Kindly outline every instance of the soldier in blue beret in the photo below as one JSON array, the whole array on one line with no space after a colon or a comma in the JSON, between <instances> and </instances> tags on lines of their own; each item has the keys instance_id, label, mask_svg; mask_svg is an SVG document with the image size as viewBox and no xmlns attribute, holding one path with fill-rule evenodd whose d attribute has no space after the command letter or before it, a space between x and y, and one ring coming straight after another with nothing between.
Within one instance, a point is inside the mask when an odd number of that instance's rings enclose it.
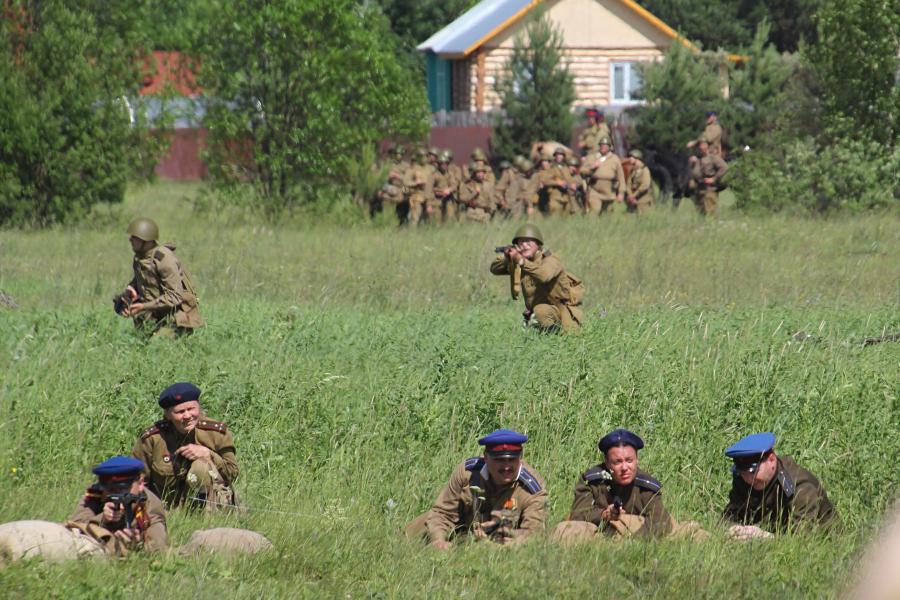
<instances>
[{"instance_id":1,"label":"soldier in blue beret","mask_svg":"<svg viewBox=\"0 0 900 600\"><path fill-rule=\"evenodd\" d=\"M583 538L599 532L610 535L662 536L672 531L672 520L663 504L660 482L638 468L638 451L644 447L643 439L627 429L616 429L602 437L597 444L604 457L604 461L583 473L575 489L573 504L568 519L559 525L553 536L564 541Z\"/></svg>"},{"instance_id":2,"label":"soldier in blue beret","mask_svg":"<svg viewBox=\"0 0 900 600\"><path fill-rule=\"evenodd\" d=\"M168 549L168 542L165 513L160 499L152 492L144 488L143 462L131 457L115 456L96 466L92 472L98 476L97 482L90 487L65 525L71 529L80 531L99 543L107 553L116 556L124 556L134 550L159 551Z\"/></svg>"},{"instance_id":3,"label":"soldier in blue beret","mask_svg":"<svg viewBox=\"0 0 900 600\"><path fill-rule=\"evenodd\" d=\"M746 436L728 448L725 453L733 462L733 477L728 503L724 511L724 520L733 524L728 531L735 539L748 539L758 537L770 537L772 533L829 524L836 519L835 511L823 487L814 475L799 465L790 456L778 456L774 450L776 439L774 434L766 432Z\"/></svg>"},{"instance_id":4,"label":"soldier in blue beret","mask_svg":"<svg viewBox=\"0 0 900 600\"><path fill-rule=\"evenodd\" d=\"M430 509L407 525L406 533L409 538L426 538L433 547L444 550L450 548L452 540L466 538L491 541L502 544L520 543L532 535L543 530L548 515L547 506L548 497L543 479L522 458L523 445L528 439L526 435L507 429L499 429L481 438L478 443L485 448L482 456L468 459L458 466Z\"/></svg>"},{"instance_id":5,"label":"soldier in blue beret","mask_svg":"<svg viewBox=\"0 0 900 600\"><path fill-rule=\"evenodd\" d=\"M190 501L192 506L201 506L210 511L237 505L237 499L232 486L239 473L233 438L225 423L204 417L199 400L202 391L192 383L183 382L170 385L159 395L159 405L163 410L163 418L142 432L133 449L133 456L143 462L149 489L155 493L171 508Z\"/></svg>"}]
</instances>

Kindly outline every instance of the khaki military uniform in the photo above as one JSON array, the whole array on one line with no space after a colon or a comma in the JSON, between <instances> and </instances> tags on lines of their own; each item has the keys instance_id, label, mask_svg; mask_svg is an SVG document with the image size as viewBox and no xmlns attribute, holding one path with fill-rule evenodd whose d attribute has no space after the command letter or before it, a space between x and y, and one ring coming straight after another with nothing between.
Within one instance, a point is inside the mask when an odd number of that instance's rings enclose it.
<instances>
[{"instance_id":1,"label":"khaki military uniform","mask_svg":"<svg viewBox=\"0 0 900 600\"><path fill-rule=\"evenodd\" d=\"M614 483L608 470L601 464L590 469L583 474L575 489L573 505L567 520L589 523L607 535L628 534L641 537L660 536L670 533L673 521L664 507L661 495L661 483L639 469L632 484L625 486L620 486ZM617 497L622 503L621 514L639 517L641 519L623 519L621 524L615 522L607 523L599 515L614 502Z\"/></svg>"},{"instance_id":2,"label":"khaki military uniform","mask_svg":"<svg viewBox=\"0 0 900 600\"><path fill-rule=\"evenodd\" d=\"M516 171L512 168L507 168L502 171L494 186L495 203L498 208L506 213L510 212L512 205L512 193L516 178Z\"/></svg>"},{"instance_id":3,"label":"khaki military uniform","mask_svg":"<svg viewBox=\"0 0 900 600\"><path fill-rule=\"evenodd\" d=\"M211 502L204 506L210 510L238 504L232 486L239 473L233 438L224 423L201 417L194 430L186 434L180 434L168 420L160 420L143 432L133 448L133 456L145 464L144 472L148 488L160 497L170 507L181 505L191 497L200 497ZM177 449L188 444L198 444L210 449L210 458L191 461L175 453Z\"/></svg>"},{"instance_id":4,"label":"khaki military uniform","mask_svg":"<svg viewBox=\"0 0 900 600\"><path fill-rule=\"evenodd\" d=\"M583 130L579 137L579 146L584 148L589 154L599 151L600 140L605 138L611 140L612 138L608 124L605 121L596 123L592 126L589 126Z\"/></svg>"},{"instance_id":5,"label":"khaki military uniform","mask_svg":"<svg viewBox=\"0 0 900 600\"><path fill-rule=\"evenodd\" d=\"M570 214L583 214L586 210L588 206L587 201L587 188L585 180L578 172L572 173L570 169L571 184L567 192L569 197L568 205Z\"/></svg>"},{"instance_id":6,"label":"khaki military uniform","mask_svg":"<svg viewBox=\"0 0 900 600\"><path fill-rule=\"evenodd\" d=\"M492 264L490 269L493 274L517 277L516 270L521 280L521 289L525 303L526 314L534 317L539 327L545 330L553 330L559 328L568 331L576 330L584 323L584 315L581 304L584 293L584 287L582 281L565 270L562 262L548 251L539 251L533 260L524 260L522 267L508 261L505 255L499 256Z\"/></svg>"},{"instance_id":7,"label":"khaki military uniform","mask_svg":"<svg viewBox=\"0 0 900 600\"><path fill-rule=\"evenodd\" d=\"M114 523L106 522L103 517L103 508L106 498L99 484L93 484L88 490L66 523L67 528L79 531L98 542L108 554L115 556L125 556L131 551L142 549L151 552L162 551L168 549L168 539L165 512L161 501L152 491L145 491L147 498L143 504L135 506L134 520L127 526L124 520ZM142 538L135 544L128 544L116 536L114 532L127 528L139 530Z\"/></svg>"},{"instance_id":8,"label":"khaki military uniform","mask_svg":"<svg viewBox=\"0 0 900 600\"><path fill-rule=\"evenodd\" d=\"M461 175L461 181L465 182L473 178L473 173L470 172L468 165L464 165L460 167ZM492 184L496 184L496 178L494 174L492 168L488 167L485 173L485 182L489 182Z\"/></svg>"},{"instance_id":9,"label":"khaki military uniform","mask_svg":"<svg viewBox=\"0 0 900 600\"><path fill-rule=\"evenodd\" d=\"M422 219L424 213L426 200L433 195L430 187L432 176L432 170L430 165L422 165L415 163L409 167L406 173L405 185L408 191L407 201L409 209L407 216L407 223L413 227L417 226Z\"/></svg>"},{"instance_id":10,"label":"khaki military uniform","mask_svg":"<svg viewBox=\"0 0 900 600\"><path fill-rule=\"evenodd\" d=\"M694 202L697 209L701 214L712 215L716 212L718 196L718 184L728 168L728 164L719 156L710 153L701 157L692 165L692 186L694 190ZM713 178L715 183L709 184L705 183L704 178Z\"/></svg>"},{"instance_id":11,"label":"khaki military uniform","mask_svg":"<svg viewBox=\"0 0 900 600\"><path fill-rule=\"evenodd\" d=\"M447 484L440 492L431 509L408 524L406 528L406 535L411 538L424 536L431 542L447 540L454 536L463 536L474 534L476 538L485 537L499 543L519 542L534 534L544 530L548 514L548 497L543 479L526 463L522 461L519 477L512 485L498 486L491 482L483 457L476 457L467 460L456 468ZM510 524L491 533L480 531L480 524L495 519L497 511L510 520ZM482 492L473 491L474 487L480 488Z\"/></svg>"},{"instance_id":12,"label":"khaki military uniform","mask_svg":"<svg viewBox=\"0 0 900 600\"><path fill-rule=\"evenodd\" d=\"M484 223L489 222L495 209L494 188L494 184L486 179L481 183L472 178L460 187L460 201L465 207L465 211L464 215L466 220L480 222Z\"/></svg>"},{"instance_id":13,"label":"khaki military uniform","mask_svg":"<svg viewBox=\"0 0 900 600\"><path fill-rule=\"evenodd\" d=\"M728 503L723 515L727 522L745 525L757 525L775 532L804 528L819 525L826 525L836 521L836 513L823 487L814 475L799 465L790 456L779 456L775 478L763 490L757 491L745 483L738 473L734 474Z\"/></svg>"},{"instance_id":14,"label":"khaki military uniform","mask_svg":"<svg viewBox=\"0 0 900 600\"><path fill-rule=\"evenodd\" d=\"M548 168L540 170L537 175L541 199L539 206L546 215L559 215L568 212L569 195L568 194L569 185L573 181L567 165L551 164Z\"/></svg>"},{"instance_id":15,"label":"khaki military uniform","mask_svg":"<svg viewBox=\"0 0 900 600\"><path fill-rule=\"evenodd\" d=\"M712 123L707 124L702 135L697 141L704 139L708 142L710 154L721 156L723 155L722 141L723 135L723 129L717 120Z\"/></svg>"},{"instance_id":16,"label":"khaki military uniform","mask_svg":"<svg viewBox=\"0 0 900 600\"><path fill-rule=\"evenodd\" d=\"M609 151L605 156L598 153L590 155L585 159L580 171L588 186L588 203L589 211L599 215L605 212L611 212L613 206L617 199L617 194L625 192L626 184L623 167L620 158L615 154Z\"/></svg>"},{"instance_id":17,"label":"khaki military uniform","mask_svg":"<svg viewBox=\"0 0 900 600\"><path fill-rule=\"evenodd\" d=\"M519 172L511 189L511 216L518 217L529 214L535 210L538 204L539 200L538 179L537 174L528 174Z\"/></svg>"},{"instance_id":18,"label":"khaki military uniform","mask_svg":"<svg viewBox=\"0 0 900 600\"><path fill-rule=\"evenodd\" d=\"M138 293L138 302L142 303L145 310L133 317L136 328L152 328L155 335L169 336L189 332L204 325L199 309L199 302L190 277L182 263L175 254L173 245L158 245L143 253L135 254L133 261L133 280L129 283Z\"/></svg>"},{"instance_id":19,"label":"khaki military uniform","mask_svg":"<svg viewBox=\"0 0 900 600\"><path fill-rule=\"evenodd\" d=\"M627 197L636 196L633 205L629 198L628 211L640 214L648 212L652 206L652 180L650 170L641 162L631 169L627 183Z\"/></svg>"},{"instance_id":20,"label":"khaki military uniform","mask_svg":"<svg viewBox=\"0 0 900 600\"><path fill-rule=\"evenodd\" d=\"M459 180L455 178L453 172L449 169L442 171L440 167L434 170L431 183L432 193L432 199L429 203L431 217L439 220L443 222L456 219L459 194Z\"/></svg>"}]
</instances>

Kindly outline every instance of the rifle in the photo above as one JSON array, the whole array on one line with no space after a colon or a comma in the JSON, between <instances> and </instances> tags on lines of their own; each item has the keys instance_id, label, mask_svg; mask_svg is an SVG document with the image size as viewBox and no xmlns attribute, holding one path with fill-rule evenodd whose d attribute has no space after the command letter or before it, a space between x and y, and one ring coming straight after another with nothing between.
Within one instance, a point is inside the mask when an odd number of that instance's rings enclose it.
<instances>
[{"instance_id":1,"label":"rifle","mask_svg":"<svg viewBox=\"0 0 900 600\"><path fill-rule=\"evenodd\" d=\"M510 293L513 300L517 300L521 284L521 268L516 264L510 276ZM504 246L499 246L495 247L495 252L500 253L505 255L509 249L515 248L515 245L506 245Z\"/></svg>"}]
</instances>

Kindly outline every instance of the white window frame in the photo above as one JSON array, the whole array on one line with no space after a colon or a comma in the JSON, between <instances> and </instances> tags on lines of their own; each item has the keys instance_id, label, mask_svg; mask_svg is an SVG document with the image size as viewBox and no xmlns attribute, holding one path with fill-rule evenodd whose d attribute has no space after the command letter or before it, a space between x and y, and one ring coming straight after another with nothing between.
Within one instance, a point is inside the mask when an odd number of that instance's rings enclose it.
<instances>
[{"instance_id":1,"label":"white window frame","mask_svg":"<svg viewBox=\"0 0 900 600\"><path fill-rule=\"evenodd\" d=\"M636 67L643 63L639 61L618 61L616 62L611 62L609 68L609 92L611 105L631 105L642 104L644 100L630 97L633 87L633 78L640 79ZM623 84L624 96L620 98L615 97L616 89L616 80L615 76L617 67L622 67L624 80Z\"/></svg>"}]
</instances>

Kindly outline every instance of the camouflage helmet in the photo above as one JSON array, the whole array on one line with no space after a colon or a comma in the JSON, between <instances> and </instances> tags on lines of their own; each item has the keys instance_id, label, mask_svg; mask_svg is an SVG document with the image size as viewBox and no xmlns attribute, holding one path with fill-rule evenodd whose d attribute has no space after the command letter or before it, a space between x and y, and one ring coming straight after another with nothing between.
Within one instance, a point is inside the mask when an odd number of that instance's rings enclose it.
<instances>
[{"instance_id":1,"label":"camouflage helmet","mask_svg":"<svg viewBox=\"0 0 900 600\"><path fill-rule=\"evenodd\" d=\"M144 241L154 241L158 239L159 235L159 230L157 224L149 218L140 217L132 220L127 229L127 233L131 236L135 237Z\"/></svg>"},{"instance_id":2,"label":"camouflage helmet","mask_svg":"<svg viewBox=\"0 0 900 600\"><path fill-rule=\"evenodd\" d=\"M643 160L643 154L641 150L639 149L633 149L629 151L628 156L639 160Z\"/></svg>"},{"instance_id":3,"label":"camouflage helmet","mask_svg":"<svg viewBox=\"0 0 900 600\"><path fill-rule=\"evenodd\" d=\"M570 156L567 160L566 162L569 166L573 166L577 167L581 164L578 158L574 156Z\"/></svg>"},{"instance_id":4,"label":"camouflage helmet","mask_svg":"<svg viewBox=\"0 0 900 600\"><path fill-rule=\"evenodd\" d=\"M471 158L473 161L477 160L486 161L487 158L483 150L479 147L475 147L471 154Z\"/></svg>"},{"instance_id":5,"label":"camouflage helmet","mask_svg":"<svg viewBox=\"0 0 900 600\"><path fill-rule=\"evenodd\" d=\"M532 223L525 223L516 230L513 239L513 243L520 239L534 239L539 245L543 246L543 236L537 226Z\"/></svg>"}]
</instances>

